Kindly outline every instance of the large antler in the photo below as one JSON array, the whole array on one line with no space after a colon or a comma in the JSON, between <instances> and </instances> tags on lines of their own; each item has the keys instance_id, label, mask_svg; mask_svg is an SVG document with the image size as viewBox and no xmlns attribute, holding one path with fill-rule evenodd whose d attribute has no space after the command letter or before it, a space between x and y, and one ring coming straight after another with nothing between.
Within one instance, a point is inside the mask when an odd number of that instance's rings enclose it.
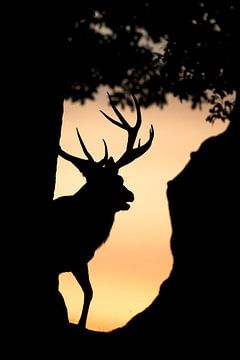
<instances>
[{"instance_id":1,"label":"large antler","mask_svg":"<svg viewBox=\"0 0 240 360\"><path fill-rule=\"evenodd\" d=\"M82 159L80 158L67 153L60 147L59 148L59 155L65 159L65 160L69 161L74 165L76 166L78 170L82 172L85 176L89 170L96 166L102 166L107 163L108 157L108 151L107 146L105 140L103 140L104 144L105 153L104 157L100 161L96 162L91 155L87 149L82 139L78 130L79 129L76 129L78 138L81 146L85 155L86 155L87 159Z\"/></svg>"},{"instance_id":2,"label":"large antler","mask_svg":"<svg viewBox=\"0 0 240 360\"><path fill-rule=\"evenodd\" d=\"M114 124L120 127L128 132L128 140L126 150L125 152L115 164L118 169L130 163L136 159L144 154L150 147L152 143L154 135L154 130L152 124L149 131L149 139L145 144L141 145L139 138L138 146L134 149L134 144L136 140L138 132L141 126L142 122L140 107L136 98L134 94L131 94L135 105L137 116L136 123L134 126L130 126L123 116L114 104L109 93L107 93L109 98L110 103L112 107L120 122L112 118L102 111L100 110L103 115L110 121Z\"/></svg>"}]
</instances>

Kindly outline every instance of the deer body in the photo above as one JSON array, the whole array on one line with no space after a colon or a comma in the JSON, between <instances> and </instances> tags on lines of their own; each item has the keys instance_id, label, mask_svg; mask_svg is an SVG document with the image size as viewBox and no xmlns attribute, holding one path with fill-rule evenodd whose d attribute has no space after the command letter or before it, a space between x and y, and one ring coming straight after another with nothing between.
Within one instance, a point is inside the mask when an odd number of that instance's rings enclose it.
<instances>
[{"instance_id":1,"label":"deer body","mask_svg":"<svg viewBox=\"0 0 240 360\"><path fill-rule=\"evenodd\" d=\"M151 145L153 138L153 129L151 126L149 139L142 147L139 140L138 148L134 148L136 137L141 124L141 116L139 106L134 95L133 98L137 112L137 124L132 128L126 121L112 102L110 95L108 96L112 107L121 122L118 122L102 112L105 117L116 125L128 131L128 142L126 151L116 163L112 157L108 158L108 153L106 144L104 140L105 151L105 155L103 159L96 163L86 148L80 135L77 128L77 134L87 160L70 155L60 148L59 153L63 158L73 163L86 178L86 184L78 191L74 195L61 197L54 200L52 206L52 211L54 224L55 238L52 254L54 271L58 274L65 272L72 272L82 289L84 294L84 302L82 312L79 323L80 327L85 328L86 324L89 307L93 293L89 278L88 269L88 263L94 256L96 250L107 240L114 222L115 214L119 211L128 210L130 207L128 203L134 201L134 194L123 185L123 178L118 175L119 168L129 163L146 152Z\"/></svg>"},{"instance_id":2,"label":"deer body","mask_svg":"<svg viewBox=\"0 0 240 360\"><path fill-rule=\"evenodd\" d=\"M120 210L121 205L119 199L115 199L111 193L110 188L106 189L106 184L102 185L97 183L93 191L87 183L75 194L71 196L65 196L58 198L53 201L53 211L55 219L55 229L58 228L57 245L57 264L58 272L71 271L72 267L76 263L83 262L87 262L92 259L96 250L106 241L110 233L114 220L116 212ZM122 207L129 208L128 201L133 201L134 196L126 187L122 186ZM122 178L119 175L117 179L121 185ZM114 199L116 204L113 203Z\"/></svg>"}]
</instances>

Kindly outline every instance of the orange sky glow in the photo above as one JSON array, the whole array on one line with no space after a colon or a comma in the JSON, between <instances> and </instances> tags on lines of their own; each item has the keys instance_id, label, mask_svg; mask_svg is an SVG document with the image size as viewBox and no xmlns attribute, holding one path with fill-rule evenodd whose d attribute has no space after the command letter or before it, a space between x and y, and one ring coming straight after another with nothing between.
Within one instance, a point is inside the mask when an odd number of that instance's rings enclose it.
<instances>
[{"instance_id":1,"label":"orange sky glow","mask_svg":"<svg viewBox=\"0 0 240 360\"><path fill-rule=\"evenodd\" d=\"M224 131L228 124L220 121L211 124L205 121L207 113L207 105L201 110L191 110L189 103L182 103L171 97L167 106L162 110L154 106L142 110L143 123L139 135L143 143L148 138L150 125L154 125L155 135L152 146L142 157L120 170L120 174L125 180L124 184L135 194L135 200L128 211L117 213L110 236L105 244L97 250L94 257L89 263L89 271L94 294L88 317L87 328L95 330L106 331L122 326L135 315L145 309L154 299L158 293L161 283L167 278L172 266L172 257L169 245L171 229L166 192L167 182L175 177L183 168L188 161L191 152L197 150L203 140ZM77 126L90 152L97 161L104 155L103 138L107 141L109 153L116 161L123 151L127 140L126 133L106 120L98 110L102 110L114 118L114 113L108 104L107 91L104 87L99 93L95 101L87 101L83 107L75 103L65 102L61 141L61 145L64 150L76 156L84 157L76 133ZM60 290L64 297L68 310L69 320L74 323L78 322L83 302L82 290L71 273L60 274ZM68 162L60 158L58 162L55 193L55 198L60 196L75 193L85 182L84 177ZM127 120L133 124L137 115L127 108L123 110L119 108Z\"/></svg>"}]
</instances>

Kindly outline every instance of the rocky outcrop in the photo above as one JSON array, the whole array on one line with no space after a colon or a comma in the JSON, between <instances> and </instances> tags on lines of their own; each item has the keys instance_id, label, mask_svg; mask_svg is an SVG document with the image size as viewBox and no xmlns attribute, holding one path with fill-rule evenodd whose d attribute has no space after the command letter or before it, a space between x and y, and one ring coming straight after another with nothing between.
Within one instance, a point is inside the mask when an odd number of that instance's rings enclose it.
<instances>
[{"instance_id":1,"label":"rocky outcrop","mask_svg":"<svg viewBox=\"0 0 240 360\"><path fill-rule=\"evenodd\" d=\"M149 339L158 338L161 343L176 344L177 339L181 339L181 345L193 343L202 347L206 345L228 341L233 342L237 335L237 331L233 324L238 324L239 308L239 268L238 243L240 239L239 207L240 179L239 169L240 139L240 129L239 122L230 123L225 133L210 138L203 142L199 149L191 154L191 159L181 173L168 183L167 193L172 226L171 247L174 259L174 263L170 276L161 286L159 295L147 309L132 319L125 327L115 330L114 333L142 336Z\"/></svg>"}]
</instances>

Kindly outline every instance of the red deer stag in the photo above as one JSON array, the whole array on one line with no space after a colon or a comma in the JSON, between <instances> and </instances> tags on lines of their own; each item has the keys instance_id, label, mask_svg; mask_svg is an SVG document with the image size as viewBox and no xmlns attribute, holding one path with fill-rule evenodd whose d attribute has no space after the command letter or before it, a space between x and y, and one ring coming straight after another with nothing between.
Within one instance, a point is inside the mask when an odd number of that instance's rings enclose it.
<instances>
[{"instance_id":1,"label":"red deer stag","mask_svg":"<svg viewBox=\"0 0 240 360\"><path fill-rule=\"evenodd\" d=\"M128 137L126 150L116 163L112 157L108 158L108 153L107 146L104 140L105 154L104 158L100 161L96 162L88 151L77 129L77 134L80 144L87 159L82 159L69 154L60 148L59 155L74 165L83 174L86 179L86 184L72 196L65 196L58 198L53 201L54 212L57 223L58 233L55 237L57 241L58 247L55 254L54 266L58 274L65 272L72 272L82 289L84 294L84 300L81 317L78 325L85 329L89 307L93 293L89 278L88 269L88 262L92 259L97 248L101 246L107 239L111 230L114 221L115 213L121 210L128 210L130 207L128 203L134 201L134 195L123 184L123 178L118 175L118 170L144 154L151 146L154 135L153 127L151 126L148 140L145 144L141 145L139 140L138 146L134 148L135 141L142 122L140 108L138 103L134 95L132 95L136 110L137 118L135 126L130 126L114 104L108 93L110 103L119 121L114 120L102 111L101 112L107 119L115 125L127 131Z\"/></svg>"}]
</instances>

